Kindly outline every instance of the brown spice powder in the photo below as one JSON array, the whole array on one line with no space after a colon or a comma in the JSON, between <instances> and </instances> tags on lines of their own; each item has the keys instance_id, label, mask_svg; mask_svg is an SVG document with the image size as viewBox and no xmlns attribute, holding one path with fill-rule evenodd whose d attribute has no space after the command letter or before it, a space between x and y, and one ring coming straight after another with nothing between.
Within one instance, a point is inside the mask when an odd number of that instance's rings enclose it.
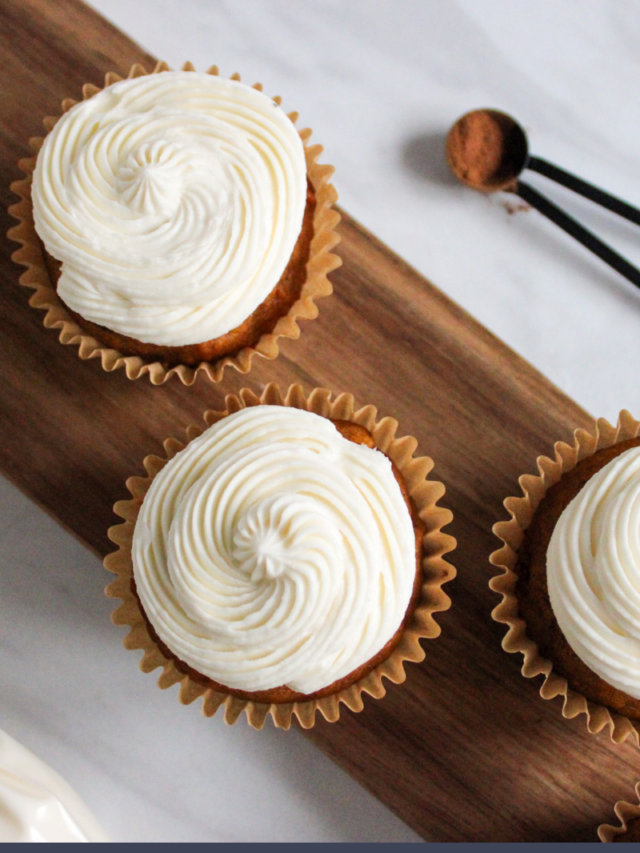
<instances>
[{"instance_id":1,"label":"brown spice powder","mask_svg":"<svg viewBox=\"0 0 640 853\"><path fill-rule=\"evenodd\" d=\"M512 185L525 163L527 156L527 141L518 125L507 115L494 110L484 109L469 112L455 123L447 137L446 154L450 168L457 178L470 187L487 192L508 188Z\"/></svg>"}]
</instances>

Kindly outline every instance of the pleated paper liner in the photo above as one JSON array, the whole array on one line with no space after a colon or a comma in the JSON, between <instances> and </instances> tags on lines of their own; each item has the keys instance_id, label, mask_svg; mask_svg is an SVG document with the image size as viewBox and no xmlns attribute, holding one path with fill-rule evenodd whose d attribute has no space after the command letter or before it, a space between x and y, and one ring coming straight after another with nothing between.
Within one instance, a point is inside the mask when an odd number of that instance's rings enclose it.
<instances>
[{"instance_id":1,"label":"pleated paper liner","mask_svg":"<svg viewBox=\"0 0 640 853\"><path fill-rule=\"evenodd\" d=\"M621 823L617 826L606 824L600 825L597 830L600 841L605 842L636 842L640 840L640 782L634 787L638 802L632 803L624 801L618 801L614 807L615 815Z\"/></svg>"},{"instance_id":2,"label":"pleated paper liner","mask_svg":"<svg viewBox=\"0 0 640 853\"><path fill-rule=\"evenodd\" d=\"M527 634L527 625L520 615L516 590L517 576L515 572L519 547L538 507L547 491L582 460L598 451L637 437L640 433L640 424L626 411L621 411L616 428L604 419L598 419L594 434L582 429L575 430L573 447L563 441L554 444L555 458L540 456L537 461L539 475L523 475L518 479L524 497L509 497L503 502L512 519L495 524L492 531L505 544L491 555L490 562L502 570L500 574L492 578L489 585L492 590L502 595L502 601L492 612L492 619L509 627L501 644L508 653L522 653L524 657L522 673L527 679L543 674L544 680L539 695L548 700L559 696L563 698L562 715L569 719L585 713L588 731L595 734L607 728L613 742L620 743L630 737L639 745L640 721L633 721L606 706L589 701L581 694L570 687L566 678L553 671L553 662L542 656L536 643Z\"/></svg>"},{"instance_id":3,"label":"pleated paper liner","mask_svg":"<svg viewBox=\"0 0 640 853\"><path fill-rule=\"evenodd\" d=\"M29 301L31 306L45 311L44 327L60 330L59 339L62 344L78 346L78 353L81 359L99 358L104 370L109 372L123 368L128 378L134 380L147 375L153 385L162 384L175 374L186 385L193 384L198 374L203 373L213 382L220 382L226 368L231 367L243 374L247 374L256 355L273 360L279 355L279 338L297 339L300 335L299 320L311 320L319 315L315 300L333 293L327 275L341 264L341 259L331 251L341 239L335 230L341 217L332 206L337 200L337 193L329 180L334 170L332 166L316 162L323 146L308 144L313 131L304 129L299 131L304 147L308 176L317 195L309 257L306 266L306 279L299 298L277 322L272 332L263 334L255 344L214 362L202 362L197 367L181 364L169 368L159 361L124 355L117 350L107 347L85 331L74 319L57 293L46 266L41 244L34 229L31 196L31 186L36 157L21 160L18 165L27 177L13 183L10 189L20 197L20 201L9 208L9 213L20 222L7 232L10 239L23 246L11 255L15 262L28 268L19 278L21 285L35 291ZM161 61L151 73L139 64L133 65L127 79L171 70ZM102 89L91 84L85 84L82 90L85 101ZM105 78L105 87L124 79L110 71ZM32 138L29 143L37 154L45 138ZM48 132L55 126L59 117L49 117L43 120ZM67 97L62 103L63 114L77 102ZM194 71L193 64L186 63L181 70ZM218 75L218 69L214 66L207 73ZM298 113L288 113L294 123ZM240 80L240 75L234 74L231 79ZM254 88L262 90L261 84L254 84ZM279 104L281 98L273 98Z\"/></svg>"},{"instance_id":4,"label":"pleated paper liner","mask_svg":"<svg viewBox=\"0 0 640 853\"><path fill-rule=\"evenodd\" d=\"M413 457L418 442L410 436L396 438L397 420L387 417L377 421L377 409L370 405L356 410L352 395L341 394L333 400L329 390L316 388L306 397L300 385L292 385L283 397L277 384L269 384L260 397L246 387L238 395L226 396L226 411L208 411L203 418L208 426L248 406L263 405L289 406L309 411L328 418L348 420L361 425L370 431L377 447L388 455L400 471L426 529L423 541L423 581L418 602L398 646L390 656L365 677L344 690L323 698L279 704L249 701L207 688L178 670L174 662L166 657L151 636L132 586L133 573L131 551L134 526L145 495L153 479L169 460L185 447L185 443L169 438L164 444L166 457L149 456L143 462L149 476L131 478L126 482L133 499L118 501L113 510L126 521L110 529L109 536L120 548L105 558L105 567L119 577L106 588L107 596L123 600L112 617L115 624L130 626L131 630L124 640L125 648L145 650L140 665L144 672L163 667L158 683L162 689L180 683L179 699L185 705L202 696L204 715L211 716L223 705L226 723L233 724L244 711L251 726L260 730L269 714L276 726L288 729L295 716L303 728L313 727L317 710L331 723L339 718L341 702L354 712L362 711L364 693L379 699L386 694L383 678L399 684L405 680L404 663L421 661L426 657L420 640L438 637L440 630L433 614L449 609L451 601L441 587L455 576L455 570L443 557L455 547L455 540L441 529L452 520L452 512L437 505L445 490L441 483L426 478L434 463L427 457ZM187 429L188 442L202 434L203 428L193 425Z\"/></svg>"}]
</instances>

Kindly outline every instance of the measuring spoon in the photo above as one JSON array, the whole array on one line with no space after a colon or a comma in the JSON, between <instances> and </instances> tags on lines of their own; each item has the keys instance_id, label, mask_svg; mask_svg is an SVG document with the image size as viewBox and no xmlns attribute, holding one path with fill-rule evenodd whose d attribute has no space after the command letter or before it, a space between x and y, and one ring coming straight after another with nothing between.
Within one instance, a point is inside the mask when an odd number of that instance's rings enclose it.
<instances>
[{"instance_id":1,"label":"measuring spoon","mask_svg":"<svg viewBox=\"0 0 640 853\"><path fill-rule=\"evenodd\" d=\"M640 288L640 271L627 260L572 217L519 177L526 168L535 171L640 226L640 210L574 175L541 158L530 155L526 133L518 122L506 113L491 109L479 109L467 113L457 120L448 133L445 148L448 165L456 178L469 187L486 193L503 191L515 193L634 284Z\"/></svg>"}]
</instances>

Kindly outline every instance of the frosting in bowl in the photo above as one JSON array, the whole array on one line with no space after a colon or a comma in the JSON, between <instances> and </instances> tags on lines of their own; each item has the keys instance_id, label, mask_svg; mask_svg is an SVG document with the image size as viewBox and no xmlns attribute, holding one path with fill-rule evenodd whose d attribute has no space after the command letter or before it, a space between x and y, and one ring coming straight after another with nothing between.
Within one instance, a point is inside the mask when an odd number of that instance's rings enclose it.
<instances>
[{"instance_id":1,"label":"frosting in bowl","mask_svg":"<svg viewBox=\"0 0 640 853\"><path fill-rule=\"evenodd\" d=\"M346 440L328 419L303 410L279 406L261 405L244 409L219 421L169 461L152 482L136 521L132 550L135 584L141 604L156 633L174 654L198 672L230 688L249 691L267 690L285 685L304 695L315 692L350 674L377 654L399 629L411 599L416 572L415 537L412 520L390 462L380 451Z\"/></svg>"},{"instance_id":2,"label":"frosting in bowl","mask_svg":"<svg viewBox=\"0 0 640 853\"><path fill-rule=\"evenodd\" d=\"M0 731L0 843L29 842L101 842L109 840L93 816L75 793L63 779L28 750L4 732Z\"/></svg>"},{"instance_id":3,"label":"frosting in bowl","mask_svg":"<svg viewBox=\"0 0 640 853\"><path fill-rule=\"evenodd\" d=\"M306 164L302 142L292 122L273 100L243 83L197 72L165 72L118 82L68 110L49 133L37 158L32 190L35 229L51 255L63 263L56 289L65 303L84 318L142 342L170 346L196 344L217 338L241 324L265 299L281 278L300 232L306 201Z\"/></svg>"},{"instance_id":4,"label":"frosting in bowl","mask_svg":"<svg viewBox=\"0 0 640 853\"><path fill-rule=\"evenodd\" d=\"M609 684L640 700L640 448L633 448L624 452L607 464L590 479L564 510L555 527L547 552L547 571L549 595L554 615L567 641L582 661Z\"/></svg>"}]
</instances>

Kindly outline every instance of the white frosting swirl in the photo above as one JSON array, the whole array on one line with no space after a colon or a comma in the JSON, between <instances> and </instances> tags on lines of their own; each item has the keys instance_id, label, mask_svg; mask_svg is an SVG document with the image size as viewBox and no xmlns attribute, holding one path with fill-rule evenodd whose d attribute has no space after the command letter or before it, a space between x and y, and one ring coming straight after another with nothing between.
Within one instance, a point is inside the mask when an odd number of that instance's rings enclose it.
<instances>
[{"instance_id":1,"label":"white frosting swirl","mask_svg":"<svg viewBox=\"0 0 640 853\"><path fill-rule=\"evenodd\" d=\"M582 661L609 684L640 700L640 448L631 448L615 458L592 477L564 510L557 523L548 547L547 568L549 595L554 614L567 641Z\"/></svg>"},{"instance_id":2,"label":"white frosting swirl","mask_svg":"<svg viewBox=\"0 0 640 853\"><path fill-rule=\"evenodd\" d=\"M265 690L284 685L303 693L312 693L345 676L375 655L398 630L409 604L416 572L415 540L412 521L389 460L379 451L345 440L329 420L300 409L265 405L247 408L218 422L171 460L155 478L141 507L133 538L134 577L142 606L159 636L176 655L199 672L227 686L248 691Z\"/></svg>"},{"instance_id":3,"label":"white frosting swirl","mask_svg":"<svg viewBox=\"0 0 640 853\"><path fill-rule=\"evenodd\" d=\"M81 842L107 842L108 838L93 816L78 796L61 777L24 747L4 732L0 731L0 843L33 842L51 842L58 843Z\"/></svg>"},{"instance_id":4,"label":"white frosting swirl","mask_svg":"<svg viewBox=\"0 0 640 853\"><path fill-rule=\"evenodd\" d=\"M240 82L193 72L166 72L118 82L68 111L46 138L37 160L32 189L35 228L50 253L63 263L57 291L66 304L85 318L140 341L172 346L199 343L216 338L241 324L275 287L288 262L300 232L306 200L306 166L302 142L291 121L272 99Z\"/></svg>"}]
</instances>

